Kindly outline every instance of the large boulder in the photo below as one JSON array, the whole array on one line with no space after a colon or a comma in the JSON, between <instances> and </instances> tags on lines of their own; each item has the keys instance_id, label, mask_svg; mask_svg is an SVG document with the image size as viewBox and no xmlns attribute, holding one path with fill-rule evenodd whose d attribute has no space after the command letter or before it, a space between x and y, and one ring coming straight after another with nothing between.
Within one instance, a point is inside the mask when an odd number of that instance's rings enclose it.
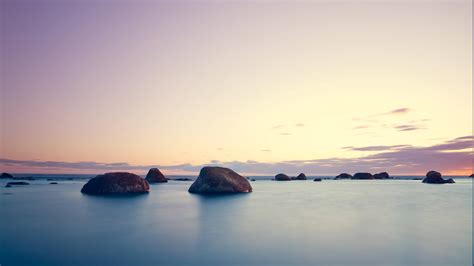
<instances>
[{"instance_id":1,"label":"large boulder","mask_svg":"<svg viewBox=\"0 0 474 266\"><path fill-rule=\"evenodd\" d=\"M277 181L290 181L291 179L288 175L281 173L279 174L277 174L274 179Z\"/></svg>"},{"instance_id":2,"label":"large boulder","mask_svg":"<svg viewBox=\"0 0 474 266\"><path fill-rule=\"evenodd\" d=\"M82 193L96 195L121 194L127 194L144 193L148 193L150 188L148 183L146 180L135 174L126 172L113 172L97 176L91 179L85 184L81 190Z\"/></svg>"},{"instance_id":3,"label":"large boulder","mask_svg":"<svg viewBox=\"0 0 474 266\"><path fill-rule=\"evenodd\" d=\"M474 174L472 174L468 177L474 178Z\"/></svg>"},{"instance_id":4,"label":"large boulder","mask_svg":"<svg viewBox=\"0 0 474 266\"><path fill-rule=\"evenodd\" d=\"M230 169L222 167L215 167L207 166L202 168L200 172L198 177L190 187L188 191L191 193L204 194L216 194L233 193L252 192L252 188L248 180Z\"/></svg>"},{"instance_id":5,"label":"large boulder","mask_svg":"<svg viewBox=\"0 0 474 266\"><path fill-rule=\"evenodd\" d=\"M373 176L374 179L389 179L390 177L388 173L386 172L383 172L375 174Z\"/></svg>"},{"instance_id":6,"label":"large boulder","mask_svg":"<svg viewBox=\"0 0 474 266\"><path fill-rule=\"evenodd\" d=\"M7 178L11 179L14 178L12 174L6 173L2 173L0 178Z\"/></svg>"},{"instance_id":7,"label":"large boulder","mask_svg":"<svg viewBox=\"0 0 474 266\"><path fill-rule=\"evenodd\" d=\"M341 174L335 177L335 179L351 179L353 176L349 174L345 173L341 173Z\"/></svg>"},{"instance_id":8,"label":"large boulder","mask_svg":"<svg viewBox=\"0 0 474 266\"><path fill-rule=\"evenodd\" d=\"M168 179L162 174L158 168L151 168L148 172L145 179L150 183L164 183L168 182Z\"/></svg>"},{"instance_id":9,"label":"large boulder","mask_svg":"<svg viewBox=\"0 0 474 266\"><path fill-rule=\"evenodd\" d=\"M304 173L300 173L295 179L296 180L307 180L307 178L305 174Z\"/></svg>"},{"instance_id":10,"label":"large boulder","mask_svg":"<svg viewBox=\"0 0 474 266\"><path fill-rule=\"evenodd\" d=\"M351 178L354 179L361 179L365 180L368 179L372 179L374 178L372 174L370 173L357 173Z\"/></svg>"},{"instance_id":11,"label":"large boulder","mask_svg":"<svg viewBox=\"0 0 474 266\"><path fill-rule=\"evenodd\" d=\"M453 179L446 179L448 180L443 179L441 173L440 173L436 171L429 171L426 175L422 182L424 183L435 184L436 184L455 183Z\"/></svg>"}]
</instances>

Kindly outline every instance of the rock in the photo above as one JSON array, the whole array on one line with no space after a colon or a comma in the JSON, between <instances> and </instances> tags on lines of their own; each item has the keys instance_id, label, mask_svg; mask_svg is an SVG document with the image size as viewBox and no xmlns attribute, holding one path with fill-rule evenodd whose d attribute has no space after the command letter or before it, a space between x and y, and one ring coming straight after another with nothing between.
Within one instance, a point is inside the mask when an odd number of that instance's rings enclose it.
<instances>
[{"instance_id":1,"label":"rock","mask_svg":"<svg viewBox=\"0 0 474 266\"><path fill-rule=\"evenodd\" d=\"M449 179L445 180L443 179L441 173L440 173L436 171L429 171L426 175L422 182L424 183L435 184L436 184L455 183L453 179Z\"/></svg>"},{"instance_id":2,"label":"rock","mask_svg":"<svg viewBox=\"0 0 474 266\"><path fill-rule=\"evenodd\" d=\"M56 182L51 182L48 184L59 184Z\"/></svg>"},{"instance_id":3,"label":"rock","mask_svg":"<svg viewBox=\"0 0 474 266\"><path fill-rule=\"evenodd\" d=\"M257 180L252 178L251 181L253 182Z\"/></svg>"},{"instance_id":4,"label":"rock","mask_svg":"<svg viewBox=\"0 0 474 266\"><path fill-rule=\"evenodd\" d=\"M468 177L473 178L474 178L474 174L472 174Z\"/></svg>"},{"instance_id":5,"label":"rock","mask_svg":"<svg viewBox=\"0 0 474 266\"><path fill-rule=\"evenodd\" d=\"M362 180L372 179L374 178L372 174L368 173L357 173L351 178L354 179L364 179Z\"/></svg>"},{"instance_id":6,"label":"rock","mask_svg":"<svg viewBox=\"0 0 474 266\"><path fill-rule=\"evenodd\" d=\"M150 188L148 182L144 179L137 175L131 173L125 172L113 172L97 176L91 179L85 184L81 190L82 193L96 195L118 194L137 193L148 193Z\"/></svg>"},{"instance_id":7,"label":"rock","mask_svg":"<svg viewBox=\"0 0 474 266\"><path fill-rule=\"evenodd\" d=\"M8 184L7 183L5 187L12 187L12 185Z\"/></svg>"},{"instance_id":8,"label":"rock","mask_svg":"<svg viewBox=\"0 0 474 266\"><path fill-rule=\"evenodd\" d=\"M446 180L445 179L445 183L451 183L451 184L456 182L451 178L450 178Z\"/></svg>"},{"instance_id":9,"label":"rock","mask_svg":"<svg viewBox=\"0 0 474 266\"><path fill-rule=\"evenodd\" d=\"M193 179L189 178L175 178L177 179L172 179L170 180L177 181L193 181Z\"/></svg>"},{"instance_id":10,"label":"rock","mask_svg":"<svg viewBox=\"0 0 474 266\"><path fill-rule=\"evenodd\" d=\"M374 179L389 179L390 177L388 173L386 172L383 172L375 174L373 176Z\"/></svg>"},{"instance_id":11,"label":"rock","mask_svg":"<svg viewBox=\"0 0 474 266\"><path fill-rule=\"evenodd\" d=\"M207 194L237 193L246 192L252 192L252 188L248 180L230 169L222 167L215 167L207 166L202 168L198 177L188 190L190 193Z\"/></svg>"},{"instance_id":12,"label":"rock","mask_svg":"<svg viewBox=\"0 0 474 266\"><path fill-rule=\"evenodd\" d=\"M345 173L341 173L341 174L335 177L335 179L351 179L352 177L352 175Z\"/></svg>"},{"instance_id":13,"label":"rock","mask_svg":"<svg viewBox=\"0 0 474 266\"><path fill-rule=\"evenodd\" d=\"M320 178L314 178L313 181L318 182L322 181L322 179Z\"/></svg>"},{"instance_id":14,"label":"rock","mask_svg":"<svg viewBox=\"0 0 474 266\"><path fill-rule=\"evenodd\" d=\"M412 178L412 180L423 180L423 178L415 177L416 178Z\"/></svg>"},{"instance_id":15,"label":"rock","mask_svg":"<svg viewBox=\"0 0 474 266\"><path fill-rule=\"evenodd\" d=\"M13 175L8 173L5 173L5 172L1 174L1 178L11 178L9 179L13 178Z\"/></svg>"},{"instance_id":16,"label":"rock","mask_svg":"<svg viewBox=\"0 0 474 266\"><path fill-rule=\"evenodd\" d=\"M299 180L307 180L307 178L305 174L303 173L301 173L294 179Z\"/></svg>"},{"instance_id":17,"label":"rock","mask_svg":"<svg viewBox=\"0 0 474 266\"><path fill-rule=\"evenodd\" d=\"M291 179L290 177L285 174L281 173L279 174L277 174L274 179L277 181L290 181Z\"/></svg>"},{"instance_id":18,"label":"rock","mask_svg":"<svg viewBox=\"0 0 474 266\"><path fill-rule=\"evenodd\" d=\"M16 185L28 185L30 184L26 182L16 181L14 182L8 182L6 185L6 187L10 187Z\"/></svg>"},{"instance_id":19,"label":"rock","mask_svg":"<svg viewBox=\"0 0 474 266\"><path fill-rule=\"evenodd\" d=\"M145 178L149 183L164 183L168 182L168 179L162 174L158 168L151 168Z\"/></svg>"}]
</instances>

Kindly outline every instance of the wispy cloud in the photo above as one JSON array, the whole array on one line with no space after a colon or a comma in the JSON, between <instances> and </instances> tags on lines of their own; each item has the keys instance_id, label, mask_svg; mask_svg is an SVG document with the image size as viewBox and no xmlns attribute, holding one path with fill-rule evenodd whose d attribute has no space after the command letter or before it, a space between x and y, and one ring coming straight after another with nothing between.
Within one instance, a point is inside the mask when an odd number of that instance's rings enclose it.
<instances>
[{"instance_id":1,"label":"wispy cloud","mask_svg":"<svg viewBox=\"0 0 474 266\"><path fill-rule=\"evenodd\" d=\"M281 135L288 136L293 134L288 132L284 132L279 134Z\"/></svg>"},{"instance_id":2,"label":"wispy cloud","mask_svg":"<svg viewBox=\"0 0 474 266\"><path fill-rule=\"evenodd\" d=\"M411 111L411 109L409 108L397 108L399 109L395 109L387 113L384 114L386 115L392 115L405 114Z\"/></svg>"},{"instance_id":3,"label":"wispy cloud","mask_svg":"<svg viewBox=\"0 0 474 266\"><path fill-rule=\"evenodd\" d=\"M382 146L374 146L356 147L350 146L341 148L343 149L355 151L378 151L397 150L403 148L410 147L410 145L396 145L386 146L380 145Z\"/></svg>"},{"instance_id":4,"label":"wispy cloud","mask_svg":"<svg viewBox=\"0 0 474 266\"><path fill-rule=\"evenodd\" d=\"M295 124L295 127L303 127L306 125L303 123L299 123Z\"/></svg>"},{"instance_id":5,"label":"wispy cloud","mask_svg":"<svg viewBox=\"0 0 474 266\"><path fill-rule=\"evenodd\" d=\"M284 125L280 124L278 125L276 125L271 128L273 130L284 128Z\"/></svg>"},{"instance_id":6,"label":"wispy cloud","mask_svg":"<svg viewBox=\"0 0 474 266\"><path fill-rule=\"evenodd\" d=\"M397 131L404 132L426 129L426 122L430 121L430 119L419 119L405 120L405 122L400 122L396 124L388 124L381 121L382 117L396 115L406 114L413 111L412 109L408 108L399 108L387 112L376 114L370 115L364 118L353 118L354 121L359 121L364 123L351 128L354 130L366 131L369 129L375 129L373 128L384 129L391 128Z\"/></svg>"},{"instance_id":7,"label":"wispy cloud","mask_svg":"<svg viewBox=\"0 0 474 266\"><path fill-rule=\"evenodd\" d=\"M271 150L269 149L263 149L259 151L266 152L271 152Z\"/></svg>"},{"instance_id":8,"label":"wispy cloud","mask_svg":"<svg viewBox=\"0 0 474 266\"><path fill-rule=\"evenodd\" d=\"M409 124L405 124L401 125L395 125L394 128L395 129L399 131L411 131L423 129L425 128L420 126L421 125Z\"/></svg>"},{"instance_id":9,"label":"wispy cloud","mask_svg":"<svg viewBox=\"0 0 474 266\"><path fill-rule=\"evenodd\" d=\"M127 163L69 162L22 160L0 159L0 165L3 169L25 168L50 170L55 169L61 169L73 172L79 170L93 170L98 172L113 171L145 171L150 168L155 167L165 170L185 172L195 174L204 166L211 165L218 165L232 168L238 172L256 174L274 174L278 172L285 172L291 174L302 172L317 174L336 174L343 172L369 171L370 172L383 170L398 174L420 174L432 169L445 172L456 172L463 171L467 173L472 171L473 142L474 138L470 136L465 136L427 147L404 145L355 147L343 147L346 149L379 151L381 152L356 158L328 158L305 160L297 160L273 162L260 162L252 160L244 161L230 161L224 162L214 159L207 164L197 165L186 164L170 165L131 165Z\"/></svg>"}]
</instances>

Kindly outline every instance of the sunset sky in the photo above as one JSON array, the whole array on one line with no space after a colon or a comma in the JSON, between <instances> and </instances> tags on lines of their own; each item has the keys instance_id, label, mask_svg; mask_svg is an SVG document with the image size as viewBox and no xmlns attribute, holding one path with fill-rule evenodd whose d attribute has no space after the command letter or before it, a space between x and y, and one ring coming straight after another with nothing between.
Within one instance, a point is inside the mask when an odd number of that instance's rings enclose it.
<instances>
[{"instance_id":1,"label":"sunset sky","mask_svg":"<svg viewBox=\"0 0 474 266\"><path fill-rule=\"evenodd\" d=\"M448 174L472 174L472 1L335 1L234 1L230 2L212 1L1 1L0 93L0 171L19 173L96 173L125 170L143 174L149 167L158 166L167 174L194 174L205 164L228 166L243 174L272 175L278 173L334 174L361 171L375 172L385 170L393 174L423 174L432 169Z\"/></svg>"}]
</instances>

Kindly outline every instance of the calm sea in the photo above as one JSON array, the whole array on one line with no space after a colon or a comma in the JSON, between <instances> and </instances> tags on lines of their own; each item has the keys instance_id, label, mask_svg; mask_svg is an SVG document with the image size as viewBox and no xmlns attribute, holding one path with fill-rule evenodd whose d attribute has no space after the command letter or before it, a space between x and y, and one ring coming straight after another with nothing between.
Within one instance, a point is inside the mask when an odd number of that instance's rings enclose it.
<instances>
[{"instance_id":1,"label":"calm sea","mask_svg":"<svg viewBox=\"0 0 474 266\"><path fill-rule=\"evenodd\" d=\"M252 182L254 192L250 194L212 197L189 194L187 190L192 182L176 181L151 186L150 194L130 197L108 197L83 195L79 191L90 176L47 176L29 182L29 186L5 188L6 180L0 180L0 262L2 266L17 265L274 265L472 265L472 179L456 178L456 184L431 185L412 180L338 180L277 182L268 180ZM46 178L57 178L59 185L50 185Z\"/></svg>"}]
</instances>

